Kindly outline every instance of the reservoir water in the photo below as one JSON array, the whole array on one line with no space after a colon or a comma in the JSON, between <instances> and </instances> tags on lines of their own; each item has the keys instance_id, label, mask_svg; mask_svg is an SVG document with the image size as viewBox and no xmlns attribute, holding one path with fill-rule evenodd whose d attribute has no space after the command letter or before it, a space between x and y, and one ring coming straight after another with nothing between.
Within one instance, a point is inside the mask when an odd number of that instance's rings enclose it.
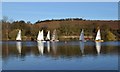
<instances>
[{"instance_id":1,"label":"reservoir water","mask_svg":"<svg viewBox=\"0 0 120 72\"><path fill-rule=\"evenodd\" d=\"M118 70L118 48L120 48L120 42L115 41L107 42L101 42L103 43L95 42L83 42L85 43L78 41L70 41L66 42L62 41L56 42L45 42L27 41L23 41L19 42L15 41L4 41L2 42L0 42L1 43L2 43L2 69L5 70Z\"/></svg>"}]
</instances>

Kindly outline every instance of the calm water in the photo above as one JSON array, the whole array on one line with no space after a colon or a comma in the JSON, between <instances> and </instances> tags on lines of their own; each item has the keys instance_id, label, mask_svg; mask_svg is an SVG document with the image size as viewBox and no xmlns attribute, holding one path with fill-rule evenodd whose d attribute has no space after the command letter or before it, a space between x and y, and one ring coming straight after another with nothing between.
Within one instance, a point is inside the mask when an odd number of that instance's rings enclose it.
<instances>
[{"instance_id":1,"label":"calm water","mask_svg":"<svg viewBox=\"0 0 120 72\"><path fill-rule=\"evenodd\" d=\"M118 70L118 48L120 48L120 42L103 42L103 43L87 42L83 43L78 41L62 42L44 42L46 43L38 42L27 41L21 42L12 41L8 41L6 42L1 42L2 44L2 64L3 70Z\"/></svg>"}]
</instances>

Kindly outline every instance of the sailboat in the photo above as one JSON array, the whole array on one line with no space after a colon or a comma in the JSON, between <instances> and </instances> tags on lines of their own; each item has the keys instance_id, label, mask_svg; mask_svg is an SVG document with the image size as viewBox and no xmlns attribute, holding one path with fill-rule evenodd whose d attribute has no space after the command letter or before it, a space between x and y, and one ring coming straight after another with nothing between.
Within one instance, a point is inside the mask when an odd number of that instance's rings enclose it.
<instances>
[{"instance_id":1,"label":"sailboat","mask_svg":"<svg viewBox=\"0 0 120 72\"><path fill-rule=\"evenodd\" d=\"M20 29L17 35L16 40L22 40L21 37L21 31Z\"/></svg>"},{"instance_id":2,"label":"sailboat","mask_svg":"<svg viewBox=\"0 0 120 72\"><path fill-rule=\"evenodd\" d=\"M51 41L59 41L58 38L56 31L56 28L53 32Z\"/></svg>"},{"instance_id":3,"label":"sailboat","mask_svg":"<svg viewBox=\"0 0 120 72\"><path fill-rule=\"evenodd\" d=\"M101 46L101 42L96 42L96 46L97 54L100 54Z\"/></svg>"},{"instance_id":4,"label":"sailboat","mask_svg":"<svg viewBox=\"0 0 120 72\"><path fill-rule=\"evenodd\" d=\"M98 28L98 30L95 41L98 42L103 42L103 40L101 40L100 28L99 30Z\"/></svg>"},{"instance_id":5,"label":"sailboat","mask_svg":"<svg viewBox=\"0 0 120 72\"><path fill-rule=\"evenodd\" d=\"M37 37L37 41L41 41L46 42L44 40L44 36L43 29L41 32L40 30Z\"/></svg>"},{"instance_id":6,"label":"sailboat","mask_svg":"<svg viewBox=\"0 0 120 72\"><path fill-rule=\"evenodd\" d=\"M83 28L79 38L80 41L85 42L84 35L84 31Z\"/></svg>"},{"instance_id":7,"label":"sailboat","mask_svg":"<svg viewBox=\"0 0 120 72\"><path fill-rule=\"evenodd\" d=\"M50 41L50 31L48 31L46 39L48 41Z\"/></svg>"}]
</instances>

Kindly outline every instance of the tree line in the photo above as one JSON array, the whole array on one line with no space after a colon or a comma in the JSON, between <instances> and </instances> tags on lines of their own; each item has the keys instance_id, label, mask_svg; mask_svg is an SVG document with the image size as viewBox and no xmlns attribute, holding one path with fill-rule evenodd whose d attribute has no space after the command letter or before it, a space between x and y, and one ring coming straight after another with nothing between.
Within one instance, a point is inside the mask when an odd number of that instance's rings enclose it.
<instances>
[{"instance_id":1,"label":"tree line","mask_svg":"<svg viewBox=\"0 0 120 72\"><path fill-rule=\"evenodd\" d=\"M36 23L32 24L30 21L26 22L24 20L18 21L13 21L11 22L6 19L1 20L2 24L2 40L15 40L18 30L19 29L23 30L22 31L22 38L25 40L29 40L38 38L37 37L38 31L40 30L44 30L44 34L46 37L47 31L48 30L52 31L51 32L55 29L57 29L57 32L59 39L64 40L66 39L62 39L61 36L79 36L82 29L84 29L85 35L86 36L92 36L92 39L90 40L94 40L97 32L97 28L100 27L101 31L101 33L103 40L120 40L120 30L118 27L117 29L117 23L115 23L119 21L96 21L88 20L84 20L81 18L68 18L66 19L62 19L54 20L56 19L50 20L46 20L42 21L38 20ZM77 37L76 40L78 40ZM116 24L116 27L113 26L115 26Z\"/></svg>"}]
</instances>

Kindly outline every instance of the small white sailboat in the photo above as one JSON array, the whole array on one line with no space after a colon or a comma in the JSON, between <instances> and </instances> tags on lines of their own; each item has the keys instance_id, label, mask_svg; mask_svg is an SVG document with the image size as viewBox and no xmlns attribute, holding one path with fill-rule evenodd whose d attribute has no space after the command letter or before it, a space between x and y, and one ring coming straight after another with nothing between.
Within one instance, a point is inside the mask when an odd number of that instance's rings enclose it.
<instances>
[{"instance_id":1,"label":"small white sailboat","mask_svg":"<svg viewBox=\"0 0 120 72\"><path fill-rule=\"evenodd\" d=\"M38 50L41 55L45 54L44 53L44 43L40 41L37 41L38 45Z\"/></svg>"},{"instance_id":2,"label":"small white sailboat","mask_svg":"<svg viewBox=\"0 0 120 72\"><path fill-rule=\"evenodd\" d=\"M80 41L85 42L84 35L84 30L82 29L79 39Z\"/></svg>"},{"instance_id":3,"label":"small white sailboat","mask_svg":"<svg viewBox=\"0 0 120 72\"><path fill-rule=\"evenodd\" d=\"M50 41L50 31L48 31L46 39L48 41Z\"/></svg>"},{"instance_id":4,"label":"small white sailboat","mask_svg":"<svg viewBox=\"0 0 120 72\"><path fill-rule=\"evenodd\" d=\"M19 54L21 54L22 50L21 42L16 42L16 46Z\"/></svg>"},{"instance_id":5,"label":"small white sailboat","mask_svg":"<svg viewBox=\"0 0 120 72\"><path fill-rule=\"evenodd\" d=\"M101 37L100 30L99 28L95 39L96 42L103 42L103 40L101 40Z\"/></svg>"},{"instance_id":6,"label":"small white sailboat","mask_svg":"<svg viewBox=\"0 0 120 72\"><path fill-rule=\"evenodd\" d=\"M41 41L46 42L44 40L44 36L43 29L41 32L40 30L37 37L37 41Z\"/></svg>"},{"instance_id":7,"label":"small white sailboat","mask_svg":"<svg viewBox=\"0 0 120 72\"><path fill-rule=\"evenodd\" d=\"M21 37L21 31L20 29L17 35L16 40L22 40Z\"/></svg>"},{"instance_id":8,"label":"small white sailboat","mask_svg":"<svg viewBox=\"0 0 120 72\"><path fill-rule=\"evenodd\" d=\"M56 28L53 32L51 41L59 41L58 38L56 31Z\"/></svg>"},{"instance_id":9,"label":"small white sailboat","mask_svg":"<svg viewBox=\"0 0 120 72\"><path fill-rule=\"evenodd\" d=\"M99 55L100 54L101 46L101 42L96 42L96 46L97 54Z\"/></svg>"}]
</instances>

